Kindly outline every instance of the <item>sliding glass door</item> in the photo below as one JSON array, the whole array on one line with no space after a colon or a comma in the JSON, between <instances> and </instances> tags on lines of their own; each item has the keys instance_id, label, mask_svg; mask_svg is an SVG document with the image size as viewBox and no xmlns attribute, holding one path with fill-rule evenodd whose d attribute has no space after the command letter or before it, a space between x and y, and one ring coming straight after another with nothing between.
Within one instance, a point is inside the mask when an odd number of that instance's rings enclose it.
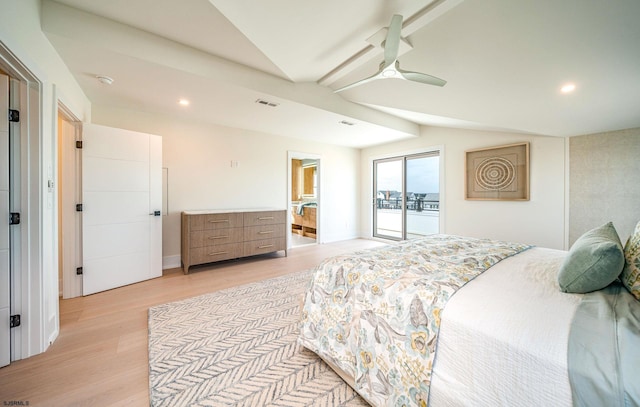
<instances>
[{"instance_id":1,"label":"sliding glass door","mask_svg":"<svg viewBox=\"0 0 640 407\"><path fill-rule=\"evenodd\" d=\"M405 157L405 161L406 183L405 187L407 199L407 203L405 212L406 226L406 230L405 239L415 238L437 233L439 232L439 202L440 198L439 189L439 153L423 155Z\"/></svg>"},{"instance_id":2,"label":"sliding glass door","mask_svg":"<svg viewBox=\"0 0 640 407\"><path fill-rule=\"evenodd\" d=\"M403 233L404 227L403 223L402 208L404 203L402 194L404 181L403 176L403 159L399 158L393 158L394 159L378 160L374 161L374 200L375 204L374 213L374 236L399 240L403 239Z\"/></svg>"},{"instance_id":3,"label":"sliding glass door","mask_svg":"<svg viewBox=\"0 0 640 407\"><path fill-rule=\"evenodd\" d=\"M415 238L439 232L439 152L430 152L426 153L374 160L374 217L373 221L375 237L399 240Z\"/></svg>"}]
</instances>

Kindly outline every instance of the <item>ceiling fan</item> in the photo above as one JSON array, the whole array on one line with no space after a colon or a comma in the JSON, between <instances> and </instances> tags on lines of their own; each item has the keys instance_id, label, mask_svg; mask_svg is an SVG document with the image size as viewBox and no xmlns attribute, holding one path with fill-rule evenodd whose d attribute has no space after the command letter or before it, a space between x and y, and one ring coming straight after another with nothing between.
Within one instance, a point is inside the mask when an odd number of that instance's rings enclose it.
<instances>
[{"instance_id":1,"label":"ceiling fan","mask_svg":"<svg viewBox=\"0 0 640 407\"><path fill-rule=\"evenodd\" d=\"M400 15L394 15L389 26L386 38L383 44L384 48L384 61L381 62L379 71L374 75L338 89L333 92L335 93L340 92L375 80L392 78L401 79L437 86L444 86L446 81L436 77L422 73L402 70L399 66L398 55L403 17Z\"/></svg>"}]
</instances>

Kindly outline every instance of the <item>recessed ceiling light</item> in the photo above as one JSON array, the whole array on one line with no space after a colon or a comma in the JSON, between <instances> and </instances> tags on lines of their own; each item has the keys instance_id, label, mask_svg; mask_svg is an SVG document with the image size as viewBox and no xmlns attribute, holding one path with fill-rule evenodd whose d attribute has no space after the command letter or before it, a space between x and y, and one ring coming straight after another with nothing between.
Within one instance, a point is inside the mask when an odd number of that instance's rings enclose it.
<instances>
[{"instance_id":1,"label":"recessed ceiling light","mask_svg":"<svg viewBox=\"0 0 640 407\"><path fill-rule=\"evenodd\" d=\"M114 79L108 76L102 75L97 75L96 78L100 83L107 85L111 85L114 81Z\"/></svg>"},{"instance_id":2,"label":"recessed ceiling light","mask_svg":"<svg viewBox=\"0 0 640 407\"><path fill-rule=\"evenodd\" d=\"M573 92L576 88L576 85L572 83L567 83L561 87L560 91L565 94Z\"/></svg>"},{"instance_id":3,"label":"recessed ceiling light","mask_svg":"<svg viewBox=\"0 0 640 407\"><path fill-rule=\"evenodd\" d=\"M185 99L180 99L178 103L183 106L188 106L190 104L189 100Z\"/></svg>"}]
</instances>

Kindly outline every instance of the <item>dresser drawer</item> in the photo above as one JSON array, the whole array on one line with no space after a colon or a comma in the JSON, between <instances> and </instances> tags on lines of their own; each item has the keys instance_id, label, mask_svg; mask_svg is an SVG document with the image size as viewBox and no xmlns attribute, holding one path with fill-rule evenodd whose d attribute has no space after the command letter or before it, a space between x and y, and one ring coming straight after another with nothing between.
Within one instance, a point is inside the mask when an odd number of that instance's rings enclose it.
<instances>
[{"instance_id":1,"label":"dresser drawer","mask_svg":"<svg viewBox=\"0 0 640 407\"><path fill-rule=\"evenodd\" d=\"M217 229L239 227L243 226L243 213L221 213L219 214L210 214L191 216L189 217L190 227L192 231Z\"/></svg>"},{"instance_id":2,"label":"dresser drawer","mask_svg":"<svg viewBox=\"0 0 640 407\"><path fill-rule=\"evenodd\" d=\"M268 253L286 249L286 244L285 239L283 236L282 238L268 239L257 240L244 243L244 256L248 256Z\"/></svg>"},{"instance_id":3,"label":"dresser drawer","mask_svg":"<svg viewBox=\"0 0 640 407\"><path fill-rule=\"evenodd\" d=\"M243 228L218 228L220 229L215 229L191 232L190 237L190 247L194 248L241 242L243 241Z\"/></svg>"},{"instance_id":4,"label":"dresser drawer","mask_svg":"<svg viewBox=\"0 0 640 407\"><path fill-rule=\"evenodd\" d=\"M190 264L197 264L213 262L217 261L237 258L243 256L243 243L233 243L231 244L225 244L221 245L197 248L191 250Z\"/></svg>"},{"instance_id":5,"label":"dresser drawer","mask_svg":"<svg viewBox=\"0 0 640 407\"><path fill-rule=\"evenodd\" d=\"M244 213L243 223L245 227L248 226L269 225L276 224L284 224L286 220L285 217L285 211L266 211L262 212L248 212Z\"/></svg>"},{"instance_id":6,"label":"dresser drawer","mask_svg":"<svg viewBox=\"0 0 640 407\"><path fill-rule=\"evenodd\" d=\"M244 228L243 241L249 241L268 239L281 238L285 236L285 230L282 224L278 224L276 225L267 225L246 227Z\"/></svg>"}]
</instances>

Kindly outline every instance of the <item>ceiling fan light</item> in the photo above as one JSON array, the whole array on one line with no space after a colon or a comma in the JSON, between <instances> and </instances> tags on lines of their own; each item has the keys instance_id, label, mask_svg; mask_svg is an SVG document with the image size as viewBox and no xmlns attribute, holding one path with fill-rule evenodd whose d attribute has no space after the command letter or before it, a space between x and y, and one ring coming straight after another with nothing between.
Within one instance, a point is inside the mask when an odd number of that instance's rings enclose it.
<instances>
[{"instance_id":1,"label":"ceiling fan light","mask_svg":"<svg viewBox=\"0 0 640 407\"><path fill-rule=\"evenodd\" d=\"M382 76L386 78L392 78L397 76L398 72L394 69L387 69L382 72Z\"/></svg>"}]
</instances>

